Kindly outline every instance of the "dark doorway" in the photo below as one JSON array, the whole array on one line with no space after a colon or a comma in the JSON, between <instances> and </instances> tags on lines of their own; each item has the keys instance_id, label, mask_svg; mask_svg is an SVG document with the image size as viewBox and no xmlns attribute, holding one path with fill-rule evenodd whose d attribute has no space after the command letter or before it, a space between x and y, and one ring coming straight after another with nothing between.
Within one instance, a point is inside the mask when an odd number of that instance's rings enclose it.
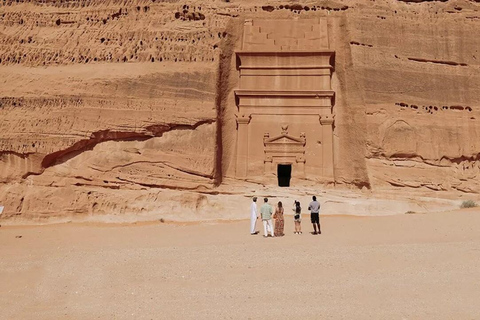
<instances>
[{"instance_id":1,"label":"dark doorway","mask_svg":"<svg viewBox=\"0 0 480 320\"><path fill-rule=\"evenodd\" d=\"M281 187L289 187L290 185L291 173L292 169L291 164L285 165L279 164L277 168L278 185Z\"/></svg>"}]
</instances>

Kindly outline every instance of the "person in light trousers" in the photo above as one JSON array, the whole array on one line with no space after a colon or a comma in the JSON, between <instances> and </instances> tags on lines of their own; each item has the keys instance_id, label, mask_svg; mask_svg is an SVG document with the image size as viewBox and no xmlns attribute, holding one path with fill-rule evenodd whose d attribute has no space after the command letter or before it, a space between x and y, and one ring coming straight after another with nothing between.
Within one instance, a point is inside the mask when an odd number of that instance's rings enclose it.
<instances>
[{"instance_id":1,"label":"person in light trousers","mask_svg":"<svg viewBox=\"0 0 480 320\"><path fill-rule=\"evenodd\" d=\"M251 205L250 229L250 233L251 235L255 235L259 232L256 231L256 222L258 218L258 213L256 201L257 201L257 197L253 197Z\"/></svg>"},{"instance_id":2,"label":"person in light trousers","mask_svg":"<svg viewBox=\"0 0 480 320\"><path fill-rule=\"evenodd\" d=\"M274 230L272 220L273 209L271 205L269 204L268 203L268 198L264 198L264 203L262 206L260 211L264 230L264 237L268 237L268 230L273 238L274 236Z\"/></svg>"}]
</instances>

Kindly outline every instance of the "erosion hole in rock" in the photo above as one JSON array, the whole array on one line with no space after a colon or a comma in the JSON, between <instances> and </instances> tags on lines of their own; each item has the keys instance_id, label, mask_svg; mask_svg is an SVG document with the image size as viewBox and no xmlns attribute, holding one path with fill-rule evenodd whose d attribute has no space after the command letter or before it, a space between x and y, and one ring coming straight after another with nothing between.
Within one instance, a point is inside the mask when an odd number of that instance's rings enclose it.
<instances>
[{"instance_id":1,"label":"erosion hole in rock","mask_svg":"<svg viewBox=\"0 0 480 320\"><path fill-rule=\"evenodd\" d=\"M288 187L290 186L290 182L292 169L292 165L290 164L278 164L277 169L278 185L281 187Z\"/></svg>"}]
</instances>

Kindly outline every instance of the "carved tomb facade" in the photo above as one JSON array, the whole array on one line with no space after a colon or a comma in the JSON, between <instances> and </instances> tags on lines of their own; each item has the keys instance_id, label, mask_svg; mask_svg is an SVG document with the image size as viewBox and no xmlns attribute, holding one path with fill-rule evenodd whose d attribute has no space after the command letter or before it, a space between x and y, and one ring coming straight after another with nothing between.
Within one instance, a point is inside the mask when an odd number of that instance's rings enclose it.
<instances>
[{"instance_id":1,"label":"carved tomb facade","mask_svg":"<svg viewBox=\"0 0 480 320\"><path fill-rule=\"evenodd\" d=\"M314 177L329 181L334 181L333 132L334 115L333 110L334 93L331 88L334 52L329 47L327 22L324 18L313 20L245 20L242 49L236 53L239 76L239 87L235 92L238 111L237 118L237 144L236 177L243 178L271 175L282 175L286 166L294 178Z\"/></svg>"}]
</instances>

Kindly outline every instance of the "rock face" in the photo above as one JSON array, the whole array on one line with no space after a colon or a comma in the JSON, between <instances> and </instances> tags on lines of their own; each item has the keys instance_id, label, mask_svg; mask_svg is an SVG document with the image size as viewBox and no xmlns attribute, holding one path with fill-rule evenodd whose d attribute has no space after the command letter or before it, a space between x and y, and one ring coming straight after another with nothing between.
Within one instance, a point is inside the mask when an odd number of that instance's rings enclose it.
<instances>
[{"instance_id":1,"label":"rock face","mask_svg":"<svg viewBox=\"0 0 480 320\"><path fill-rule=\"evenodd\" d=\"M187 211L190 218L234 217L235 206L223 205L230 195L237 195L242 207L248 196L277 185L275 165L289 165L285 159L271 163L270 177L266 172L269 148L277 148L276 141L286 139L305 149L305 159L296 154L291 183L299 191L313 183L318 188L368 188L373 194L385 192L408 193L413 190L428 192L435 197L458 194L479 194L480 188L476 182L480 174L480 4L469 0L426 1L365 0L305 2L292 4L279 1L160 1L156 0L100 1L4 1L0 5L0 204L5 206L3 217L19 216L29 218L91 214L129 214L146 217L158 214L174 219ZM334 93L326 115L332 114L330 154L332 166L325 170L325 145L316 149L311 145L321 143L329 132L323 130L320 116L316 132L309 117L293 119L286 113L278 119L266 118L267 123L275 123L276 128L255 128L253 158L244 158L253 168L251 174L237 175L242 156L239 92L242 88L261 89L241 77L242 44L247 41L251 51L263 52L260 36L272 43L271 52L282 52L291 62L295 52L322 51L326 42L332 56L327 88L305 80L305 72L294 70L295 79L284 90L330 90ZM316 34L298 33L281 27L281 20L303 25L316 20L319 26ZM259 21L259 33L245 32L245 23ZM306 45L309 36L319 40L319 48ZM304 163L306 175L298 175L296 166ZM242 184L245 178L266 187ZM313 83L313 88L302 88L305 83ZM291 147L281 146L284 153ZM323 159L315 165L315 157Z\"/></svg>"}]
</instances>

